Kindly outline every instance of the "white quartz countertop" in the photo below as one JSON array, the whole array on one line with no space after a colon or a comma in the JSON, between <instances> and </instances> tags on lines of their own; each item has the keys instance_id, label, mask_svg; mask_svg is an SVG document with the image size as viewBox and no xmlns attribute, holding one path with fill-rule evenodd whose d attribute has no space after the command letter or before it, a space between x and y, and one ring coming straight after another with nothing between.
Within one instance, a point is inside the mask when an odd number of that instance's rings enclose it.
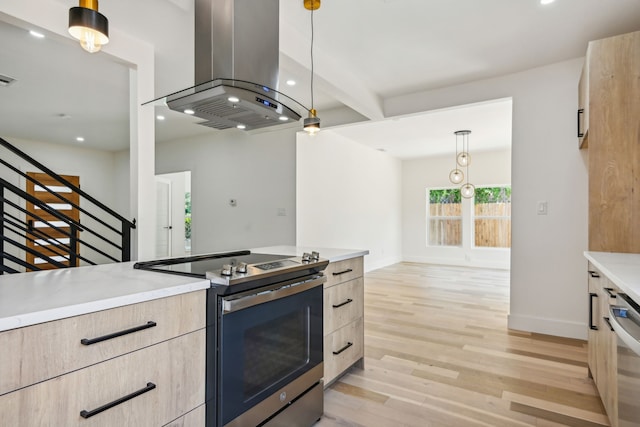
<instances>
[{"instance_id":1,"label":"white quartz countertop","mask_svg":"<svg viewBox=\"0 0 640 427\"><path fill-rule=\"evenodd\" d=\"M279 246L274 246L250 249L252 253L268 253L291 256L301 256L305 252L310 253L313 251L319 252L320 257L327 259L331 262L335 262L367 255L369 254L369 250L353 249L323 248L292 246L283 245Z\"/></svg>"},{"instance_id":2,"label":"white quartz countertop","mask_svg":"<svg viewBox=\"0 0 640 427\"><path fill-rule=\"evenodd\" d=\"M0 331L26 326L155 299L208 288L211 284L208 280L133 269L133 262L100 265L35 272L0 275Z\"/></svg>"},{"instance_id":3,"label":"white quartz countertop","mask_svg":"<svg viewBox=\"0 0 640 427\"><path fill-rule=\"evenodd\" d=\"M587 259L616 285L623 292L630 296L636 303L640 304L640 254L622 253L594 252L585 252L584 254Z\"/></svg>"},{"instance_id":4,"label":"white quartz countertop","mask_svg":"<svg viewBox=\"0 0 640 427\"><path fill-rule=\"evenodd\" d=\"M210 284L209 280L133 269L134 262L109 264L35 272L0 275L0 332L12 329L151 300L209 288ZM368 255L368 250L313 248L290 246L273 246L251 249L255 253L268 253L292 256L299 256L306 252L318 251L321 257L333 262Z\"/></svg>"}]
</instances>

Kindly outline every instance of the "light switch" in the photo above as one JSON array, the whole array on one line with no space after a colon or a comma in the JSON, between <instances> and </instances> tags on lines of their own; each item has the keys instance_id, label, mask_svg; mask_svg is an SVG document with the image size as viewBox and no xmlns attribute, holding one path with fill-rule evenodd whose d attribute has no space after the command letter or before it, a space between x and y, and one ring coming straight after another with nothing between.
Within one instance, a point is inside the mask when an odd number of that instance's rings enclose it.
<instances>
[{"instance_id":1,"label":"light switch","mask_svg":"<svg viewBox=\"0 0 640 427\"><path fill-rule=\"evenodd\" d=\"M548 210L548 206L547 201L538 201L537 204L537 214L540 215L547 215Z\"/></svg>"}]
</instances>

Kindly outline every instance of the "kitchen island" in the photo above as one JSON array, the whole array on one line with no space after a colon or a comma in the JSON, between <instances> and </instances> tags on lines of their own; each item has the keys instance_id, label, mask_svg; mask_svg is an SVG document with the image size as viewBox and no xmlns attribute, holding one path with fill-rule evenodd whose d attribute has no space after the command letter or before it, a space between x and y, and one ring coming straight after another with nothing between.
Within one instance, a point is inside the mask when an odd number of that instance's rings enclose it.
<instances>
[{"instance_id":1,"label":"kitchen island","mask_svg":"<svg viewBox=\"0 0 640 427\"><path fill-rule=\"evenodd\" d=\"M120 263L0 276L0 347L10 350L0 353L0 412L15 425L80 425L86 418L97 416L108 425L160 426L165 425L204 425L205 407L206 290L211 286L209 280L133 269L134 262ZM325 332L325 355L334 338L346 342L328 353L335 360L331 367L329 382L349 367L363 360L362 305L363 256L369 251L313 248L331 262L325 273L329 278L325 288L325 306L330 289L352 292L346 296L339 292L333 297L345 300L331 303L329 315L337 322L328 336ZM254 253L297 255L312 250L291 245L252 249Z\"/></svg>"}]
</instances>

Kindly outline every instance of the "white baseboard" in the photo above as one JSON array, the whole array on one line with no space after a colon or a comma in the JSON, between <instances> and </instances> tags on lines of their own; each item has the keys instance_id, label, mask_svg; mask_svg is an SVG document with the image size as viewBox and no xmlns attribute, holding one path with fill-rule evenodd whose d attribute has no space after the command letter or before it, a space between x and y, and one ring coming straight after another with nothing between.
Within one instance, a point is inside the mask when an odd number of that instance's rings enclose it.
<instances>
[{"instance_id":1,"label":"white baseboard","mask_svg":"<svg viewBox=\"0 0 640 427\"><path fill-rule=\"evenodd\" d=\"M544 318L531 316L512 314L508 314L508 325L509 329L531 332L570 338L587 340L587 326L585 323L554 319Z\"/></svg>"},{"instance_id":2,"label":"white baseboard","mask_svg":"<svg viewBox=\"0 0 640 427\"><path fill-rule=\"evenodd\" d=\"M445 258L417 256L406 256L402 258L404 262L426 263L428 264L447 265L473 267L499 269L510 269L510 261L488 260L472 260L468 261L463 259L453 258Z\"/></svg>"},{"instance_id":3,"label":"white baseboard","mask_svg":"<svg viewBox=\"0 0 640 427\"><path fill-rule=\"evenodd\" d=\"M386 257L382 259L378 259L373 262L368 262L368 257L365 256L364 261L364 268L365 272L367 272L395 264L402 262L403 260L402 256L398 255L396 256Z\"/></svg>"}]
</instances>

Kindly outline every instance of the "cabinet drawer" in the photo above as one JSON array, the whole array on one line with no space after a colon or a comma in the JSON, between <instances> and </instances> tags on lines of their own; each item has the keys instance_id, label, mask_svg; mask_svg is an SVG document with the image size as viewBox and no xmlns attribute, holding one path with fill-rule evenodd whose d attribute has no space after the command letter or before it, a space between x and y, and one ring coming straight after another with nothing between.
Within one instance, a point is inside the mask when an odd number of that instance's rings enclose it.
<instances>
[{"instance_id":1,"label":"cabinet drawer","mask_svg":"<svg viewBox=\"0 0 640 427\"><path fill-rule=\"evenodd\" d=\"M205 307L206 303L205 290L194 292L116 308L60 320L12 330L0 333L0 348L11 350L0 352L0 395L57 376L205 327L206 323ZM147 328L87 345L80 343L84 339L93 339L128 330L134 330L138 327Z\"/></svg>"},{"instance_id":2,"label":"cabinet drawer","mask_svg":"<svg viewBox=\"0 0 640 427\"><path fill-rule=\"evenodd\" d=\"M362 277L325 289L324 294L324 334L326 335L363 316L363 287L364 279Z\"/></svg>"},{"instance_id":3,"label":"cabinet drawer","mask_svg":"<svg viewBox=\"0 0 640 427\"><path fill-rule=\"evenodd\" d=\"M0 410L7 425L24 426L58 426L73 427L116 426L157 427L168 423L204 403L205 365L205 330L203 329L56 378L0 396ZM88 418L81 417L81 411L91 411L152 385L156 387Z\"/></svg>"},{"instance_id":4,"label":"cabinet drawer","mask_svg":"<svg viewBox=\"0 0 640 427\"><path fill-rule=\"evenodd\" d=\"M364 356L364 348L363 319L361 318L343 327L324 337L324 377L325 385L327 385L343 372L357 361Z\"/></svg>"},{"instance_id":5,"label":"cabinet drawer","mask_svg":"<svg viewBox=\"0 0 640 427\"><path fill-rule=\"evenodd\" d=\"M165 425L164 427L204 427L206 420L206 406L203 404L190 412L179 418Z\"/></svg>"},{"instance_id":6,"label":"cabinet drawer","mask_svg":"<svg viewBox=\"0 0 640 427\"><path fill-rule=\"evenodd\" d=\"M331 262L327 267L324 274L327 276L327 280L324 285L325 289L337 284L363 276L363 257L358 257L350 259L336 262Z\"/></svg>"}]
</instances>

